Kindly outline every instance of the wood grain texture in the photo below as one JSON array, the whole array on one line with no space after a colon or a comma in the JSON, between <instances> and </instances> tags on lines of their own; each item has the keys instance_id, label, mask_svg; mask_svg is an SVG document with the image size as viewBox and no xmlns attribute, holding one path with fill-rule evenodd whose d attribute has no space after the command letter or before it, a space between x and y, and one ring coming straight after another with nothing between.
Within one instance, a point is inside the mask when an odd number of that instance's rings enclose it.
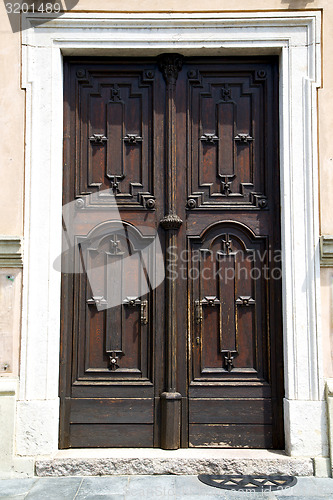
<instances>
[{"instance_id":1,"label":"wood grain texture","mask_svg":"<svg viewBox=\"0 0 333 500\"><path fill-rule=\"evenodd\" d=\"M70 422L77 424L97 424L101 422L111 424L126 424L130 423L143 424L153 424L153 417L154 401L150 399L97 399L71 399Z\"/></svg>"},{"instance_id":2,"label":"wood grain texture","mask_svg":"<svg viewBox=\"0 0 333 500\"><path fill-rule=\"evenodd\" d=\"M262 448L267 449L272 448L273 441L272 438L272 426L268 425L246 425L242 424L238 425L228 424L190 424L189 429L189 447L236 448Z\"/></svg>"},{"instance_id":3,"label":"wood grain texture","mask_svg":"<svg viewBox=\"0 0 333 500\"><path fill-rule=\"evenodd\" d=\"M263 58L243 60L187 58L178 83L179 103L186 101L186 120L178 128L177 140L180 144L182 136L186 148L179 152L178 164L187 164L186 177L179 176L178 190L186 194L186 231L180 232L178 253L188 251L187 273L189 297L186 304L180 298L180 307L187 310L187 326L189 333L189 438L190 446L253 447L268 447L283 448L282 409L283 387L281 309L281 282L270 278L270 273L273 267L279 269L280 263L274 261L275 252L280 250L279 192L277 86L278 77L276 61Z\"/></svg>"},{"instance_id":4,"label":"wood grain texture","mask_svg":"<svg viewBox=\"0 0 333 500\"><path fill-rule=\"evenodd\" d=\"M110 448L119 447L137 447L144 448L153 446L153 425L145 424L142 425L138 424L75 424L71 426L71 448L90 447L106 447Z\"/></svg>"},{"instance_id":5,"label":"wood grain texture","mask_svg":"<svg viewBox=\"0 0 333 500\"><path fill-rule=\"evenodd\" d=\"M272 421L272 404L270 400L266 399L209 399L205 398L203 399L191 399L189 405L189 415L190 423L221 423L238 424L242 423L251 424L270 424Z\"/></svg>"},{"instance_id":6,"label":"wood grain texture","mask_svg":"<svg viewBox=\"0 0 333 500\"><path fill-rule=\"evenodd\" d=\"M283 374L281 280L271 278L272 268L278 273L281 263L272 259L281 248L278 131L278 59L273 57L241 58L211 57L184 57L179 65L176 57L165 57L162 67L160 58L64 58L64 170L63 201L64 205L89 193L112 188L123 223L133 233L128 237L120 234L110 251L110 242L96 226L96 211L110 221L110 209L107 198L85 207L77 228L82 244L82 254L97 269L107 260L115 265L102 287L116 294L120 273L125 273L138 296L143 277L135 260L123 269L122 259L131 255L131 241L137 250L145 248L152 233L157 232L168 263L177 260L176 275L142 296L147 302L147 322L142 322L140 308L122 304L102 312L86 302L93 293L84 274L63 273L62 280L60 378L60 447L167 446L194 446L283 448ZM94 246L84 245L84 237L91 230L94 235ZM148 255L148 265L154 267L154 253Z\"/></svg>"}]
</instances>

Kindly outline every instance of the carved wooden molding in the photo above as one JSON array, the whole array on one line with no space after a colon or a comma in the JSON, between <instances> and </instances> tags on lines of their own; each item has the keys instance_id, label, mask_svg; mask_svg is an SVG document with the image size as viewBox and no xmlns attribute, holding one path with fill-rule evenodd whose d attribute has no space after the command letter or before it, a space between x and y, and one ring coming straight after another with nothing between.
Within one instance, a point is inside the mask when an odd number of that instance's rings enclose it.
<instances>
[{"instance_id":1,"label":"carved wooden molding","mask_svg":"<svg viewBox=\"0 0 333 500\"><path fill-rule=\"evenodd\" d=\"M161 447L165 449L177 449L180 445L180 427L181 399L178 398L179 394L176 390L177 384L177 359L176 355L177 335L177 321L176 286L175 281L170 278L170 256L167 251L166 262L166 380L166 399L161 398L161 426L163 430L161 436ZM166 83L166 149L165 153L166 167L166 205L165 215L159 223L167 232L165 243L167 249L177 245L177 237L176 230L182 225L182 220L176 213L176 197L175 193L176 181L176 139L174 135L176 116L175 100L176 96L176 81L183 64L183 57L178 54L165 53L158 57L159 68L162 73Z\"/></svg>"},{"instance_id":2,"label":"carved wooden molding","mask_svg":"<svg viewBox=\"0 0 333 500\"><path fill-rule=\"evenodd\" d=\"M320 247L321 263L321 267L333 267L333 235L322 235L320 238Z\"/></svg>"},{"instance_id":3,"label":"carved wooden molding","mask_svg":"<svg viewBox=\"0 0 333 500\"><path fill-rule=\"evenodd\" d=\"M177 79L179 71L182 69L183 61L183 57L179 54L175 54L169 53L171 54L163 54L159 57L158 62L160 71L161 71L166 82L170 84L175 83Z\"/></svg>"},{"instance_id":4,"label":"carved wooden molding","mask_svg":"<svg viewBox=\"0 0 333 500\"><path fill-rule=\"evenodd\" d=\"M162 220L161 218L160 224L165 230L178 229L179 229L183 222L181 218L177 215L176 215L168 214L170 215L166 215Z\"/></svg>"},{"instance_id":5,"label":"carved wooden molding","mask_svg":"<svg viewBox=\"0 0 333 500\"><path fill-rule=\"evenodd\" d=\"M19 268L23 266L22 257L22 246L21 237L17 236L8 236L2 235L0 238L0 267L4 268L9 267L17 267Z\"/></svg>"}]
</instances>

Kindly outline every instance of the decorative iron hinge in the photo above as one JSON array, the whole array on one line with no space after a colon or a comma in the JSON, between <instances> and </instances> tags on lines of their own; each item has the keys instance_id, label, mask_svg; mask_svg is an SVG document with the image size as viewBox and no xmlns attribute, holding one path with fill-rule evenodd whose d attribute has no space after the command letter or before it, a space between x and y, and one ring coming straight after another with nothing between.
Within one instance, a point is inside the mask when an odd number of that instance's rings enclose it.
<instances>
[{"instance_id":1,"label":"decorative iron hinge","mask_svg":"<svg viewBox=\"0 0 333 500\"><path fill-rule=\"evenodd\" d=\"M229 350L223 350L221 351L224 356L224 359L225 369L229 372L234 368L233 363L234 358L238 355L238 352L237 351Z\"/></svg>"},{"instance_id":2,"label":"decorative iron hinge","mask_svg":"<svg viewBox=\"0 0 333 500\"><path fill-rule=\"evenodd\" d=\"M255 300L249 296L240 296L236 299L235 303L238 305L244 306L249 307L247 306L253 305L255 304Z\"/></svg>"},{"instance_id":3,"label":"decorative iron hinge","mask_svg":"<svg viewBox=\"0 0 333 500\"><path fill-rule=\"evenodd\" d=\"M114 84L110 90L110 101L108 102L112 102L112 103L121 101L120 89L118 85L116 84Z\"/></svg>"},{"instance_id":4,"label":"decorative iron hinge","mask_svg":"<svg viewBox=\"0 0 333 500\"><path fill-rule=\"evenodd\" d=\"M218 136L217 136L213 133L204 133L200 138L201 141L204 142L211 144L213 144L219 140Z\"/></svg>"},{"instance_id":5,"label":"decorative iron hinge","mask_svg":"<svg viewBox=\"0 0 333 500\"><path fill-rule=\"evenodd\" d=\"M230 175L232 176L225 175L227 176L221 176L221 180L222 194L225 194L226 196L230 196L229 195L232 191L231 186L232 188L232 183L235 177L235 175Z\"/></svg>"},{"instance_id":6,"label":"decorative iron hinge","mask_svg":"<svg viewBox=\"0 0 333 500\"><path fill-rule=\"evenodd\" d=\"M114 371L118 369L119 367L118 362L121 357L125 355L124 354L123 351L119 350L114 350L112 351L108 351L107 354L109 357L109 361L111 370Z\"/></svg>"},{"instance_id":7,"label":"decorative iron hinge","mask_svg":"<svg viewBox=\"0 0 333 500\"><path fill-rule=\"evenodd\" d=\"M112 190L116 193L119 193L120 191L120 183L125 177L125 175L121 175L107 174L107 176L110 181L110 186Z\"/></svg>"},{"instance_id":8,"label":"decorative iron hinge","mask_svg":"<svg viewBox=\"0 0 333 500\"><path fill-rule=\"evenodd\" d=\"M221 96L222 100L226 101L230 101L232 96L231 95L231 88L227 85L229 84L225 84L221 89Z\"/></svg>"},{"instance_id":9,"label":"decorative iron hinge","mask_svg":"<svg viewBox=\"0 0 333 500\"><path fill-rule=\"evenodd\" d=\"M229 256L235 253L233 250L233 244L232 246L233 241L230 237L229 234L223 234L221 242L223 247L223 251L218 251L218 254L221 255L225 255Z\"/></svg>"},{"instance_id":10,"label":"decorative iron hinge","mask_svg":"<svg viewBox=\"0 0 333 500\"><path fill-rule=\"evenodd\" d=\"M147 311L148 301L146 300L142 300L136 297L126 297L126 299L124 299L123 304L127 306L132 307L140 306L140 318L141 324L146 325L148 322Z\"/></svg>"},{"instance_id":11,"label":"decorative iron hinge","mask_svg":"<svg viewBox=\"0 0 333 500\"><path fill-rule=\"evenodd\" d=\"M203 299L199 300L195 300L195 313L196 323L200 324L201 322L202 324L203 314L203 306L206 306L213 307L220 304L220 300L215 296L205 296Z\"/></svg>"},{"instance_id":12,"label":"decorative iron hinge","mask_svg":"<svg viewBox=\"0 0 333 500\"><path fill-rule=\"evenodd\" d=\"M118 236L116 233L112 235L110 239L110 251L106 253L109 255L115 256L119 256L124 255L124 253L121 249L120 244L120 239L119 241Z\"/></svg>"},{"instance_id":13,"label":"decorative iron hinge","mask_svg":"<svg viewBox=\"0 0 333 500\"><path fill-rule=\"evenodd\" d=\"M86 303L89 305L93 305L98 308L99 307L106 305L107 305L107 300L102 296L93 296L89 299L87 299Z\"/></svg>"},{"instance_id":14,"label":"decorative iron hinge","mask_svg":"<svg viewBox=\"0 0 333 500\"><path fill-rule=\"evenodd\" d=\"M143 141L143 138L137 134L129 134L129 133L124 136L122 140L127 143L132 145L136 145L138 143Z\"/></svg>"},{"instance_id":15,"label":"decorative iron hinge","mask_svg":"<svg viewBox=\"0 0 333 500\"><path fill-rule=\"evenodd\" d=\"M236 142L245 143L245 144L250 142L254 140L249 134L241 133L239 133L234 139Z\"/></svg>"},{"instance_id":16,"label":"decorative iron hinge","mask_svg":"<svg viewBox=\"0 0 333 500\"><path fill-rule=\"evenodd\" d=\"M102 144L108 140L106 136L102 134L94 134L90 137L89 138L90 142L94 144Z\"/></svg>"}]
</instances>

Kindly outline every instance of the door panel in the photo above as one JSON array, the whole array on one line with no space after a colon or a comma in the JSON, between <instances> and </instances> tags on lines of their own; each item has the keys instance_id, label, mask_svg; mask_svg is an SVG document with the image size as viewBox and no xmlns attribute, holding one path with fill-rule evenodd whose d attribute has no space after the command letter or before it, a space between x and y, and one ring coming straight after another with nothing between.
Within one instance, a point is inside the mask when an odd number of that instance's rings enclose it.
<instances>
[{"instance_id":1,"label":"door panel","mask_svg":"<svg viewBox=\"0 0 333 500\"><path fill-rule=\"evenodd\" d=\"M192 328L196 339L193 351L193 380L198 381L202 379L230 377L234 378L243 377L259 380L267 378L263 365L263 355L267 349L263 332L267 318L264 279L251 279L252 274L256 277L257 272L262 272L263 263L259 263L252 260L254 254L262 255L266 245L265 238L257 238L248 234L242 224L230 223L218 223L210 227L200 242L191 242L191 269L194 277L198 276L198 280L193 280L193 295L191 316L192 320Z\"/></svg>"},{"instance_id":2,"label":"door panel","mask_svg":"<svg viewBox=\"0 0 333 500\"><path fill-rule=\"evenodd\" d=\"M152 426L148 425L136 424L127 425L122 423L110 425L104 424L84 424L72 425L71 430L71 447L75 448L88 447L106 447L110 448L121 447L138 447L142 448L147 447L153 447L153 435Z\"/></svg>"},{"instance_id":3,"label":"door panel","mask_svg":"<svg viewBox=\"0 0 333 500\"><path fill-rule=\"evenodd\" d=\"M119 207L144 207L147 199L153 198L153 157L157 146L156 142L153 116L154 112L154 93L156 89L155 71L150 67L145 68L141 66L116 64L95 67L78 64L75 69L76 87L74 91L77 97L76 116L76 132L75 193L76 197L96 190L100 191L112 188ZM108 198L102 196L97 199L97 203L108 204Z\"/></svg>"},{"instance_id":4,"label":"door panel","mask_svg":"<svg viewBox=\"0 0 333 500\"><path fill-rule=\"evenodd\" d=\"M262 61L243 61L192 59L186 60L178 84L179 97L187 95L186 133L182 135L187 151L179 153L178 166L185 160L188 168L183 190L188 194L185 212L186 225L177 242L187 255L188 303L188 346L189 368L188 391L189 396L188 409L189 415L188 446L197 446L278 448L283 446L283 435L281 430L283 386L282 381L282 349L280 283L272 274L280 277L279 181L277 147L277 70L275 64Z\"/></svg>"},{"instance_id":5,"label":"door panel","mask_svg":"<svg viewBox=\"0 0 333 500\"><path fill-rule=\"evenodd\" d=\"M78 285L78 317L77 326L80 333L77 337L78 363L77 372L74 376L75 381L113 380L152 381L150 361L152 346L150 304L146 294L149 290L141 262L143 253L147 248L145 240L152 238L142 237L133 227L121 223L118 233L115 222L103 224L103 234L100 236L90 232L87 246L83 237L80 238L82 261L86 263L87 269L94 270L93 292L83 269L78 278L84 282ZM107 300L116 306L99 309L95 305ZM148 254L144 260L150 266L152 257Z\"/></svg>"},{"instance_id":6,"label":"door panel","mask_svg":"<svg viewBox=\"0 0 333 500\"><path fill-rule=\"evenodd\" d=\"M271 401L267 399L245 399L241 400L225 399L211 399L207 405L207 399L192 399L190 407L191 416L190 423L204 424L207 422L215 424L217 423L228 424L232 423L236 424L241 423L246 419L249 424L264 424L271 421Z\"/></svg>"},{"instance_id":7,"label":"door panel","mask_svg":"<svg viewBox=\"0 0 333 500\"><path fill-rule=\"evenodd\" d=\"M158 313L163 295L163 286L156 290L151 289L152 278L156 273L155 249L154 245L158 222L162 215L159 208L155 207L155 197L163 204L162 176L158 167L163 164L163 110L164 84L155 62L149 60L129 63L119 60L112 63L66 60L65 69L64 204L75 202L75 245L68 250L73 254L75 274L63 274L61 378L61 419L60 442L61 447L130 446L148 447L159 443L158 421L154 426L158 409L155 398L163 390L161 369L156 374L155 357L164 363L163 314Z\"/></svg>"},{"instance_id":8,"label":"door panel","mask_svg":"<svg viewBox=\"0 0 333 500\"><path fill-rule=\"evenodd\" d=\"M75 202L75 244L68 251L75 263L75 273L63 273L62 284L60 390L61 408L60 447L230 447L283 448L283 424L282 409L283 389L280 252L280 195L279 190L277 61L273 58L186 58L168 55L157 58L66 59L64 109L64 204ZM155 240L156 234L163 245L167 279L156 288L151 279L158 274Z\"/></svg>"},{"instance_id":9,"label":"door panel","mask_svg":"<svg viewBox=\"0 0 333 500\"><path fill-rule=\"evenodd\" d=\"M229 65L201 66L188 70L187 92L189 100L188 105L189 116L188 125L189 164L188 189L189 208L199 207L204 208L221 208L226 205L242 207L252 205L256 206L260 200L265 199L264 141L262 116L263 108L263 82L266 82L266 71L262 70L244 73Z\"/></svg>"},{"instance_id":10,"label":"door panel","mask_svg":"<svg viewBox=\"0 0 333 500\"><path fill-rule=\"evenodd\" d=\"M190 424L190 439L189 446L192 447L229 448L271 448L272 438L272 430L263 425L242 425L242 428L238 425L222 424L223 425L210 424L200 425L194 424Z\"/></svg>"}]
</instances>

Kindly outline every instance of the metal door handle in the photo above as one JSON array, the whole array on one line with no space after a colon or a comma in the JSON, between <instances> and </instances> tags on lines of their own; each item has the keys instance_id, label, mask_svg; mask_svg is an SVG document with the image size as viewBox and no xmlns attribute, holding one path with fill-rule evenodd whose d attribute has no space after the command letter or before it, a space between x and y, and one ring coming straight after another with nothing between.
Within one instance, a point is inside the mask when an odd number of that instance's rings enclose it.
<instances>
[{"instance_id":1,"label":"metal door handle","mask_svg":"<svg viewBox=\"0 0 333 500\"><path fill-rule=\"evenodd\" d=\"M139 306L140 306L140 318L141 324L147 325L148 321L147 312L148 300L142 300L136 297L126 297L123 302L124 305L132 307Z\"/></svg>"}]
</instances>

